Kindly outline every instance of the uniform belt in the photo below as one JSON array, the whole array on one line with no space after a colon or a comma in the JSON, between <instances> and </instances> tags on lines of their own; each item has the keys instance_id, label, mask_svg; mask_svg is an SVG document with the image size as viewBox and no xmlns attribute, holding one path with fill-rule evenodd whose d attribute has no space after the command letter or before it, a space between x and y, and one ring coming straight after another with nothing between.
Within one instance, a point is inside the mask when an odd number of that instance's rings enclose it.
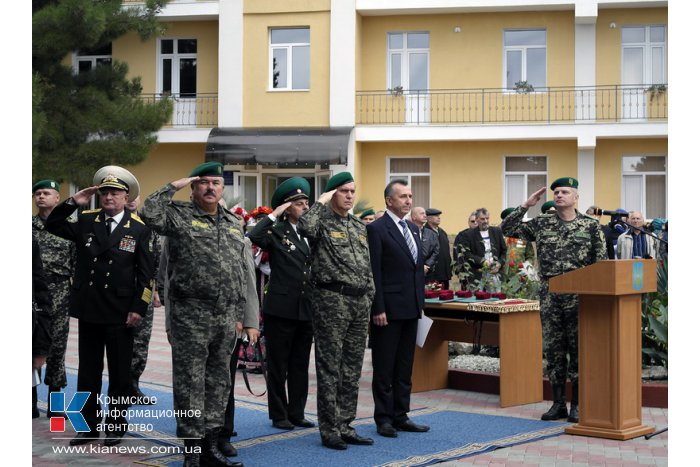
<instances>
[{"instance_id":1,"label":"uniform belt","mask_svg":"<svg viewBox=\"0 0 700 467\"><path fill-rule=\"evenodd\" d=\"M323 289L339 293L344 295L353 296L364 296L367 292L367 288L361 288L353 287L340 283L317 283L316 286Z\"/></svg>"}]
</instances>

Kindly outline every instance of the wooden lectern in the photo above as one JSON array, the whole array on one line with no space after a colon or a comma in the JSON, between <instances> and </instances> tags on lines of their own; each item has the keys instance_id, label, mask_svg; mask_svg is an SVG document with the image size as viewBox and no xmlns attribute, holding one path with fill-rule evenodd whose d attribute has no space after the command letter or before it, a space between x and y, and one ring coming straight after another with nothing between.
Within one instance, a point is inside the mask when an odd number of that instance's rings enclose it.
<instances>
[{"instance_id":1,"label":"wooden lectern","mask_svg":"<svg viewBox=\"0 0 700 467\"><path fill-rule=\"evenodd\" d=\"M557 293L573 293L579 296L579 423L566 428L565 433L620 440L626 440L653 432L653 427L642 425L641 411L641 293L657 291L656 260L607 260L549 279L549 291Z\"/></svg>"}]
</instances>

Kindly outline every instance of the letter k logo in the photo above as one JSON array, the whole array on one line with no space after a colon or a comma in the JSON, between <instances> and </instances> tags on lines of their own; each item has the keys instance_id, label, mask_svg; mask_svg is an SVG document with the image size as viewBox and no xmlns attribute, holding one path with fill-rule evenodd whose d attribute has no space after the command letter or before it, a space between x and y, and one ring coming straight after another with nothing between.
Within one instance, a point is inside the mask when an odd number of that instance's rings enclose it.
<instances>
[{"instance_id":1,"label":"letter k logo","mask_svg":"<svg viewBox=\"0 0 700 467\"><path fill-rule=\"evenodd\" d=\"M53 412L64 412L76 432L89 432L90 428L80 411L81 411L90 395L90 392L76 392L66 408L65 401L65 393L61 392L54 392L50 394L49 405L49 410ZM52 417L50 420L50 431L53 432L57 431L61 432L65 431L64 421L63 417Z\"/></svg>"}]
</instances>

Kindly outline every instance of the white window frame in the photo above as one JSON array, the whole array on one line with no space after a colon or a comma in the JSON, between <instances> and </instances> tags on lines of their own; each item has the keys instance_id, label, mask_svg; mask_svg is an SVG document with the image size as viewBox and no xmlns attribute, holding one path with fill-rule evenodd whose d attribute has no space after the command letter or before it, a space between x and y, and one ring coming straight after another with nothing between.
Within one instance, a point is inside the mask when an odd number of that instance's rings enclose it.
<instances>
[{"instance_id":1,"label":"white window frame","mask_svg":"<svg viewBox=\"0 0 700 467\"><path fill-rule=\"evenodd\" d=\"M521 176L525 177L525 183L523 183L523 192L521 195L521 200L527 200L531 193L528 193L528 188L527 177L531 175L545 176L545 186L549 186L549 175L548 177L549 161L548 156L544 154L510 154L503 157L503 190L502 205L504 209L510 207L518 207L516 206L508 206L508 187L507 180L508 176ZM545 157L546 169L543 171L506 171L508 157L509 158L526 158L529 157ZM525 218L530 219L528 212L526 212ZM547 202L546 193L543 202Z\"/></svg>"},{"instance_id":2,"label":"white window frame","mask_svg":"<svg viewBox=\"0 0 700 467\"><path fill-rule=\"evenodd\" d=\"M668 154L650 153L652 154L623 154L620 160L621 168L620 200L625 201L625 177L641 176L642 180L641 187L642 192L640 198L642 201L642 206L625 206L624 208L631 211L636 210L640 212L646 217L647 211L646 177L649 175L656 176L661 175L665 176L666 197L664 209L665 217L668 215L668 186L669 182L668 171ZM625 171L625 157L662 157L665 159L666 171L647 171L643 172L633 171Z\"/></svg>"},{"instance_id":3,"label":"white window frame","mask_svg":"<svg viewBox=\"0 0 700 467\"><path fill-rule=\"evenodd\" d=\"M415 31L391 31L386 34L386 77L387 89L392 89L392 64L391 59L393 54L399 54L401 57L401 73L400 84L403 88L404 92L409 92L409 65L410 55L414 53L425 54L427 55L426 71L427 75L427 87L429 90L430 84L430 47L424 48L408 48L408 34L414 34L419 33L428 34L430 41L430 31L417 30ZM390 48L390 36L393 34L402 34L402 49L394 49Z\"/></svg>"},{"instance_id":4,"label":"white window frame","mask_svg":"<svg viewBox=\"0 0 700 467\"><path fill-rule=\"evenodd\" d=\"M302 92L310 90L311 76L311 31L309 26L302 27L271 27L268 31L268 84L268 91L276 92L283 91L285 92L296 91ZM309 76L309 87L305 88L293 88L293 71L294 67L293 58L293 47L307 46L309 49L309 69L307 72ZM273 78L273 62L275 49L286 49L287 57L287 75L286 77L287 87L274 87ZM309 31L309 42L280 43L272 44L272 30L287 30L289 29L305 29Z\"/></svg>"},{"instance_id":5,"label":"white window frame","mask_svg":"<svg viewBox=\"0 0 700 467\"><path fill-rule=\"evenodd\" d=\"M432 178L431 174L432 170L432 162L431 157L422 155L405 156L395 155L386 157L386 185L390 182L393 177L401 178L407 181L410 187L413 187L412 177L417 176L426 176L429 178L428 197L428 205L424 207L427 209L432 204ZM391 173L391 161L395 159L427 159L428 163L428 172L403 172Z\"/></svg>"},{"instance_id":6,"label":"white window frame","mask_svg":"<svg viewBox=\"0 0 700 467\"><path fill-rule=\"evenodd\" d=\"M547 66L548 60L547 53L548 49L547 44L548 36L546 28L526 28L514 29L510 28L503 30L502 41L503 39L503 56L502 54L503 65L502 69L503 73L502 77L503 87L507 92L516 93L516 89L508 88L508 80L507 55L509 51L520 51L522 59L521 62L521 80L526 81L530 84L527 77L527 53L528 49L544 49L545 53L544 75L545 79L543 87L547 86L548 79L547 72ZM545 45L529 46L506 46L506 32L516 32L518 31L543 31L545 34Z\"/></svg>"},{"instance_id":7,"label":"white window frame","mask_svg":"<svg viewBox=\"0 0 700 467\"><path fill-rule=\"evenodd\" d=\"M184 36L182 37L165 37L159 38L156 42L157 49L156 78L156 94L163 94L163 68L162 63L163 59L168 58L172 59L171 76L171 89L178 89L178 92L173 94L180 95L179 73L175 70L179 70L179 61L182 59L198 59L198 52L194 53L177 53L177 41L182 40L197 40L197 49L199 52L199 38L191 36ZM173 53L162 53L161 46L164 40L173 40ZM196 89L195 94L198 93Z\"/></svg>"},{"instance_id":8,"label":"white window frame","mask_svg":"<svg viewBox=\"0 0 700 467\"><path fill-rule=\"evenodd\" d=\"M91 70L95 69L97 65L97 60L109 59L111 65L113 59L113 55L80 55L77 51L72 53L72 65L74 74L78 75L79 71L79 62L84 61L91 61Z\"/></svg>"},{"instance_id":9,"label":"white window frame","mask_svg":"<svg viewBox=\"0 0 700 467\"><path fill-rule=\"evenodd\" d=\"M667 53L668 31L668 26L664 24L651 24L649 25L626 25L621 29L630 28L644 28L645 32L645 40L642 42L621 42L620 57L621 63L623 63L625 49L630 48L642 48L644 57L644 83L633 83L638 85L659 84L666 84L668 77L668 58ZM653 82L653 66L652 53L655 48L661 48L663 62L661 71L662 73L662 78L660 82ZM664 42L651 42L651 27L664 27ZM621 74L625 70L621 67Z\"/></svg>"}]
</instances>

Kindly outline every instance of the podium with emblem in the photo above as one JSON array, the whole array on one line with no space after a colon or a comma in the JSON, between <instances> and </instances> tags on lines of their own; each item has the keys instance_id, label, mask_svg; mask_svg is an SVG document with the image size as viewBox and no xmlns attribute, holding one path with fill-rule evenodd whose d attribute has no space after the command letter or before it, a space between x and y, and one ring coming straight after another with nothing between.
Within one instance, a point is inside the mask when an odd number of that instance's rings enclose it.
<instances>
[{"instance_id":1,"label":"podium with emblem","mask_svg":"<svg viewBox=\"0 0 700 467\"><path fill-rule=\"evenodd\" d=\"M656 260L607 260L549 279L549 291L555 293L574 293L579 295L579 423L564 429L570 434L620 440L635 438L653 432L653 427L641 424L641 298L643 293L656 291Z\"/></svg>"}]
</instances>

